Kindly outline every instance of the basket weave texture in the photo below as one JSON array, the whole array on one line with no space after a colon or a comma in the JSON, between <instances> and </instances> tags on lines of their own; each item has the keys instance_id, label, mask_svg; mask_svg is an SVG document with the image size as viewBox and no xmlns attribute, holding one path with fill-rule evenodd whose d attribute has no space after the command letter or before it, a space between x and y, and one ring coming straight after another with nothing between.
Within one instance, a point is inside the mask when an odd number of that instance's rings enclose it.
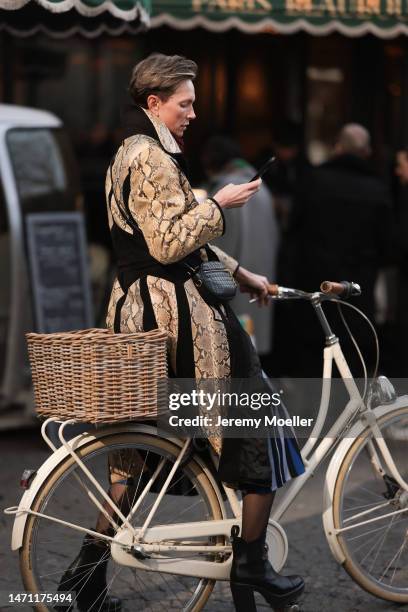
<instances>
[{"instance_id":1,"label":"basket weave texture","mask_svg":"<svg viewBox=\"0 0 408 612\"><path fill-rule=\"evenodd\" d=\"M167 409L167 369L166 350L167 334L159 329L147 332L114 334L111 330L95 328L71 332L44 334L30 333L26 335L31 366L37 414L46 417L54 417L62 420L71 419L91 423L109 423L139 419L156 418Z\"/></svg>"}]
</instances>

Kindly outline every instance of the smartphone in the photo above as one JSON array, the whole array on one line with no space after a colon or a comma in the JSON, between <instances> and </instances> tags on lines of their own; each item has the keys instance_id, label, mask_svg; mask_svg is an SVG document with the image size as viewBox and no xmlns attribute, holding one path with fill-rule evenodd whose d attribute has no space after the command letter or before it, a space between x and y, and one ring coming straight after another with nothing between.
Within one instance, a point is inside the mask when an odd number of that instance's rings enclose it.
<instances>
[{"instance_id":1,"label":"smartphone","mask_svg":"<svg viewBox=\"0 0 408 612\"><path fill-rule=\"evenodd\" d=\"M275 155L265 162L259 170L249 182L251 182L263 177L269 170L272 165L276 159Z\"/></svg>"}]
</instances>

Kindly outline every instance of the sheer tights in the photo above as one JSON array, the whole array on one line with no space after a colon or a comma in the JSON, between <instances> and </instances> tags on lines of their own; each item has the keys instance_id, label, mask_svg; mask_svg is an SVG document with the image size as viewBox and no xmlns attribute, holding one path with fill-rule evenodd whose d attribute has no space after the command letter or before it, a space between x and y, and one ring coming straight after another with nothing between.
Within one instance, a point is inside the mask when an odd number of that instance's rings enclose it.
<instances>
[{"instance_id":1,"label":"sheer tights","mask_svg":"<svg viewBox=\"0 0 408 612\"><path fill-rule=\"evenodd\" d=\"M115 503L124 516L126 517L129 513L136 500L137 492L136 488L122 483L116 483L111 485L108 493L110 497ZM102 512L100 512L98 518L95 530L100 533L108 535L112 537L114 534L113 526ZM113 518L118 525L122 525L122 520L117 515L107 501L104 501L103 506L108 515Z\"/></svg>"},{"instance_id":2,"label":"sheer tights","mask_svg":"<svg viewBox=\"0 0 408 612\"><path fill-rule=\"evenodd\" d=\"M248 492L243 495L242 530L241 538L248 542L254 541L266 534L266 530L273 502L275 496L275 492L261 493Z\"/></svg>"}]
</instances>

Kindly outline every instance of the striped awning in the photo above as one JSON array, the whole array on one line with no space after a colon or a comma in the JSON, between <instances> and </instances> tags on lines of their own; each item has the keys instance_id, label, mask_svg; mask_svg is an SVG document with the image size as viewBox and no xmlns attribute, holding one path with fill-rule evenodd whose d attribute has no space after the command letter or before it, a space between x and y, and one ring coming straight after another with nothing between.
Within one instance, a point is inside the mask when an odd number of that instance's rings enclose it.
<instances>
[{"instance_id":1,"label":"striped awning","mask_svg":"<svg viewBox=\"0 0 408 612\"><path fill-rule=\"evenodd\" d=\"M180 29L189 29L200 26L212 31L221 32L234 27L248 33L265 32L289 34L302 31L315 35L325 35L336 32L353 37L361 36L370 33L382 38L390 38L403 34L408 34L408 0L153 0L151 27L166 25Z\"/></svg>"},{"instance_id":2,"label":"striped awning","mask_svg":"<svg viewBox=\"0 0 408 612\"><path fill-rule=\"evenodd\" d=\"M79 33L88 37L94 37L104 33L119 35L126 32L134 33L148 25L151 8L150 0L0 0L0 28L19 36L31 36L42 32L57 38L64 38Z\"/></svg>"}]
</instances>

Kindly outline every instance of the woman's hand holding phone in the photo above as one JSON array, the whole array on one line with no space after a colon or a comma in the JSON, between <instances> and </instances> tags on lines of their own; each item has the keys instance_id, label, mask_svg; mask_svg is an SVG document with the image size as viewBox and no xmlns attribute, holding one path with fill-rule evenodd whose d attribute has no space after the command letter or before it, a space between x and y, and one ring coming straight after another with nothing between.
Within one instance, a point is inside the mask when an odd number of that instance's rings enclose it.
<instances>
[{"instance_id":1,"label":"woman's hand holding phone","mask_svg":"<svg viewBox=\"0 0 408 612\"><path fill-rule=\"evenodd\" d=\"M274 162L275 162L276 158L277 157L273 156L265 162L251 180L251 181L255 181L258 179L263 177L270 169Z\"/></svg>"},{"instance_id":2,"label":"woman's hand holding phone","mask_svg":"<svg viewBox=\"0 0 408 612\"><path fill-rule=\"evenodd\" d=\"M237 185L233 184L229 184L217 192L214 196L214 198L222 208L234 208L243 206L260 188L262 183L261 179L263 175L267 173L274 162L276 158L272 156L260 169L256 175L247 183Z\"/></svg>"},{"instance_id":3,"label":"woman's hand holding phone","mask_svg":"<svg viewBox=\"0 0 408 612\"><path fill-rule=\"evenodd\" d=\"M250 182L241 184L228 184L220 190L214 195L214 199L217 201L221 208L235 208L243 206L250 198L258 192L263 181L259 178Z\"/></svg>"}]
</instances>

